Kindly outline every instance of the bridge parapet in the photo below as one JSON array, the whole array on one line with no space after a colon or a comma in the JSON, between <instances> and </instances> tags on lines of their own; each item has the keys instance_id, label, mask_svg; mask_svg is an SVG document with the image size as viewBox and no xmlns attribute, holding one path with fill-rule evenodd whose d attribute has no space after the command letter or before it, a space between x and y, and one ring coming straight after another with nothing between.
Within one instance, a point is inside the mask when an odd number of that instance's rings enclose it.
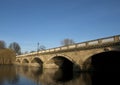
<instances>
[{"instance_id":1,"label":"bridge parapet","mask_svg":"<svg viewBox=\"0 0 120 85\"><path fill-rule=\"evenodd\" d=\"M84 42L80 43L78 43L70 45L59 47L49 49L40 51L38 52L31 53L22 55L15 56L17 57L21 57L26 56L39 54L50 53L58 52L63 51L72 50L77 49L90 47L94 46L98 47L96 46L101 46L107 44L105 45L113 43L112 44L120 43L120 35L115 35L117 36L114 36L103 38L98 39Z\"/></svg>"}]
</instances>

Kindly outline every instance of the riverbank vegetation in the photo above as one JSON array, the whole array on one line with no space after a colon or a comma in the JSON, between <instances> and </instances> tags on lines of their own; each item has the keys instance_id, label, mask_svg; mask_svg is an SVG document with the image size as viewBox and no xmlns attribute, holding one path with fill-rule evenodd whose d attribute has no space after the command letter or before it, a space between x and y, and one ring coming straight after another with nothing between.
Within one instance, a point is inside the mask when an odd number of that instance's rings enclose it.
<instances>
[{"instance_id":1,"label":"riverbank vegetation","mask_svg":"<svg viewBox=\"0 0 120 85\"><path fill-rule=\"evenodd\" d=\"M5 48L6 49L0 49L0 64L13 64L15 62L16 56L15 52L13 50Z\"/></svg>"},{"instance_id":2,"label":"riverbank vegetation","mask_svg":"<svg viewBox=\"0 0 120 85\"><path fill-rule=\"evenodd\" d=\"M0 65L3 64L13 64L15 62L16 56L17 55L21 53L20 51L21 51L19 44L14 42L10 44L9 48L6 47L6 45L5 41L1 40L0 41Z\"/></svg>"}]
</instances>

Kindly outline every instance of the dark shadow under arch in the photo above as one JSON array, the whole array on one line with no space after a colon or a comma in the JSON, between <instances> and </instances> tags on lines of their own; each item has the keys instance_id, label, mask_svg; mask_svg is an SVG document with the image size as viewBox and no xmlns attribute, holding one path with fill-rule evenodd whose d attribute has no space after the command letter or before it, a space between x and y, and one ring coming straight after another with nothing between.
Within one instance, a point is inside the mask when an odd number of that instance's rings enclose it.
<instances>
[{"instance_id":1,"label":"dark shadow under arch","mask_svg":"<svg viewBox=\"0 0 120 85\"><path fill-rule=\"evenodd\" d=\"M49 63L53 63L57 65L58 67L59 65L59 69L56 70L55 75L53 78L56 82L60 82L58 81L63 82L65 82L71 80L73 77L73 67L74 63L68 59L63 56L56 56L52 58L49 62Z\"/></svg>"},{"instance_id":2,"label":"dark shadow under arch","mask_svg":"<svg viewBox=\"0 0 120 85\"><path fill-rule=\"evenodd\" d=\"M39 67L43 67L43 63L41 59L39 58L35 58L30 62L33 63L37 63L41 66Z\"/></svg>"},{"instance_id":3,"label":"dark shadow under arch","mask_svg":"<svg viewBox=\"0 0 120 85\"><path fill-rule=\"evenodd\" d=\"M120 70L119 71L120 67L120 51L107 51L109 52L104 52L99 54L95 54L97 55L92 56L92 65L94 69L92 76L93 85L96 85L101 84L101 85L103 84L108 85L110 82L110 84L112 83L117 84L119 83L119 79L117 78L119 78L119 74Z\"/></svg>"},{"instance_id":4,"label":"dark shadow under arch","mask_svg":"<svg viewBox=\"0 0 120 85\"><path fill-rule=\"evenodd\" d=\"M26 59L23 59L22 63L28 63L30 62Z\"/></svg>"},{"instance_id":5,"label":"dark shadow under arch","mask_svg":"<svg viewBox=\"0 0 120 85\"><path fill-rule=\"evenodd\" d=\"M18 63L20 63L20 60L18 59L15 61Z\"/></svg>"},{"instance_id":6,"label":"dark shadow under arch","mask_svg":"<svg viewBox=\"0 0 120 85\"><path fill-rule=\"evenodd\" d=\"M60 67L58 68L67 69L73 69L73 62L63 56L56 56L54 57L48 62L51 63L49 62L54 63Z\"/></svg>"},{"instance_id":7,"label":"dark shadow under arch","mask_svg":"<svg viewBox=\"0 0 120 85\"><path fill-rule=\"evenodd\" d=\"M120 66L120 51L107 51L109 52L105 52L97 54L93 56L92 57L92 65L95 71L116 71L120 68L119 64Z\"/></svg>"}]
</instances>

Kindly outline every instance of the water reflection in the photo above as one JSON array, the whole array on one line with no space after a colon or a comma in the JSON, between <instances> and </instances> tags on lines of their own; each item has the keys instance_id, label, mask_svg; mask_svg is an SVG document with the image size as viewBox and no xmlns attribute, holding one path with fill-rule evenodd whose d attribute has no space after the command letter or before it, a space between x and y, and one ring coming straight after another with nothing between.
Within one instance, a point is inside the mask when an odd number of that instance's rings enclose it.
<instances>
[{"instance_id":1,"label":"water reflection","mask_svg":"<svg viewBox=\"0 0 120 85\"><path fill-rule=\"evenodd\" d=\"M0 85L27 85L25 84L32 85L92 85L91 78L91 76L89 74L85 73L75 73L71 71L64 71L61 69L57 70L59 69L43 69L35 67L26 67L18 66L20 67L12 66L3 66L1 67L0 68Z\"/></svg>"},{"instance_id":2,"label":"water reflection","mask_svg":"<svg viewBox=\"0 0 120 85\"><path fill-rule=\"evenodd\" d=\"M14 85L18 82L19 78L18 74L16 72L15 67L14 67L10 65L0 65L0 85Z\"/></svg>"}]
</instances>

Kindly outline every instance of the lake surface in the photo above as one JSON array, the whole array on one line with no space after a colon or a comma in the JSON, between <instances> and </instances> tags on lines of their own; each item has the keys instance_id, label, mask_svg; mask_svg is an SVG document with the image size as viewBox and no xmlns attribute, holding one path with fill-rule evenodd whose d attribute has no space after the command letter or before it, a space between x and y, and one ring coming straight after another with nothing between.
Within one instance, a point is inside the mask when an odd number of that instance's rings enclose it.
<instances>
[{"instance_id":1,"label":"lake surface","mask_svg":"<svg viewBox=\"0 0 120 85\"><path fill-rule=\"evenodd\" d=\"M90 73L86 72L76 73L78 72L73 72L69 70L67 71L66 69L65 71L61 69L57 70L59 69L43 69L35 67L28 67L18 66L4 65L0 65L0 85L106 85L111 84L115 85L115 84L119 85L120 83L119 74L120 70L119 72L116 72L116 70L113 72L109 70L110 71L106 71L102 72L103 71L96 72L92 72Z\"/></svg>"},{"instance_id":2,"label":"lake surface","mask_svg":"<svg viewBox=\"0 0 120 85\"><path fill-rule=\"evenodd\" d=\"M71 71L65 71L64 70L64 73L62 69L57 70L59 69L43 69L35 67L27 67L17 66L5 65L1 65L0 68L0 85L92 85L92 82L91 77L89 73L76 73L75 71L75 73Z\"/></svg>"}]
</instances>

